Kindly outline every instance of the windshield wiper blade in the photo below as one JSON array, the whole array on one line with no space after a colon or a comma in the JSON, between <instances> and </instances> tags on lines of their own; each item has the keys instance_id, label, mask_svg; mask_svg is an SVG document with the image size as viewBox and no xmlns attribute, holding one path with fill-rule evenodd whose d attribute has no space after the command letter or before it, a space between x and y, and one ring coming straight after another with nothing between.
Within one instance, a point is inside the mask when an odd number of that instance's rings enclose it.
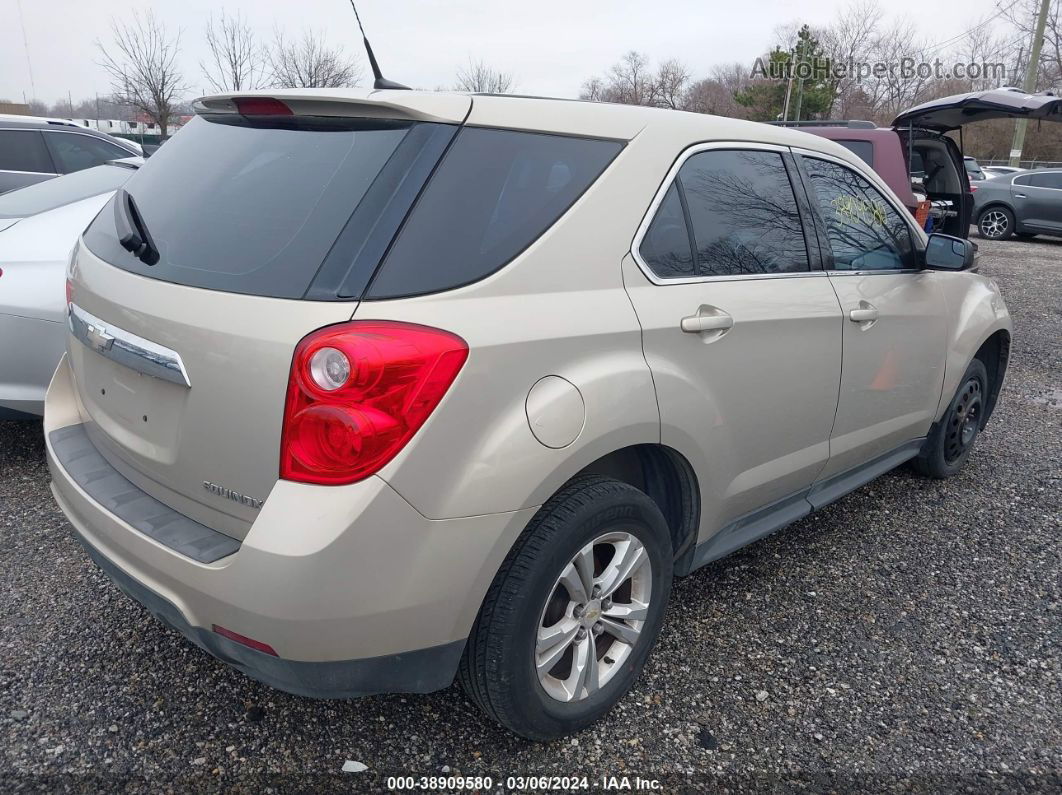
<instances>
[{"instance_id":1,"label":"windshield wiper blade","mask_svg":"<svg viewBox=\"0 0 1062 795\"><path fill-rule=\"evenodd\" d=\"M149 266L156 264L159 260L159 253L144 223L130 194L123 188L118 188L115 195L115 221L119 242L123 247Z\"/></svg>"}]
</instances>

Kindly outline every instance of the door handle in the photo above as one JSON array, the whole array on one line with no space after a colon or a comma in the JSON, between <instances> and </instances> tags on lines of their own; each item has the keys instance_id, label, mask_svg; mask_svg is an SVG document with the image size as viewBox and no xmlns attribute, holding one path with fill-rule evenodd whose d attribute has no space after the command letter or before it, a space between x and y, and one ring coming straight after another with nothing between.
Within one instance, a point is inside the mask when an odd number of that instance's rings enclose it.
<instances>
[{"instance_id":1,"label":"door handle","mask_svg":"<svg viewBox=\"0 0 1062 795\"><path fill-rule=\"evenodd\" d=\"M708 331L725 331L733 327L734 323L733 317L726 313L710 314L698 314L681 318L681 331L688 333L698 333Z\"/></svg>"},{"instance_id":2,"label":"door handle","mask_svg":"<svg viewBox=\"0 0 1062 795\"><path fill-rule=\"evenodd\" d=\"M859 323L871 323L875 321L879 318L879 313L877 308L865 301L861 301L859 308L850 310L849 317L851 321Z\"/></svg>"},{"instance_id":3,"label":"door handle","mask_svg":"<svg viewBox=\"0 0 1062 795\"><path fill-rule=\"evenodd\" d=\"M1022 199L1026 198L1026 194L1016 193L1018 194L1014 194L1015 198Z\"/></svg>"}]
</instances>

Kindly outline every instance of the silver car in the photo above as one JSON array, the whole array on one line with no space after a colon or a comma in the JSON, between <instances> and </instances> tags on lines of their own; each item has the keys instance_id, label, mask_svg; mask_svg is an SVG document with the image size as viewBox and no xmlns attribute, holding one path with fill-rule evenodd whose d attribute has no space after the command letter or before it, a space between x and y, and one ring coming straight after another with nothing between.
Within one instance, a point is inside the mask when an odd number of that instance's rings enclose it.
<instances>
[{"instance_id":1,"label":"silver car","mask_svg":"<svg viewBox=\"0 0 1062 795\"><path fill-rule=\"evenodd\" d=\"M662 109L531 98L343 89L212 96L197 103L197 116L123 187L83 234L69 277L67 352L48 391L44 425L53 492L89 554L111 578L190 641L248 674L283 690L315 697L433 691L458 679L488 715L521 735L544 740L582 729L609 710L633 686L661 630L673 580L807 515L905 461L938 479L961 471L997 401L1008 361L1012 322L995 284L975 271L970 241L924 233L877 173L838 143L790 129Z\"/></svg>"},{"instance_id":2,"label":"silver car","mask_svg":"<svg viewBox=\"0 0 1062 795\"><path fill-rule=\"evenodd\" d=\"M132 175L143 159L127 158L0 195L0 353L0 417L9 419L43 414L45 390L64 350L66 321L64 280L70 254L80 234L116 189Z\"/></svg>"},{"instance_id":3,"label":"silver car","mask_svg":"<svg viewBox=\"0 0 1062 795\"><path fill-rule=\"evenodd\" d=\"M1014 235L1023 238L1031 238L1039 234L1062 236L1062 169L1037 169L998 176L978 183L974 196L974 220L980 236L987 239L1004 240Z\"/></svg>"}]
</instances>

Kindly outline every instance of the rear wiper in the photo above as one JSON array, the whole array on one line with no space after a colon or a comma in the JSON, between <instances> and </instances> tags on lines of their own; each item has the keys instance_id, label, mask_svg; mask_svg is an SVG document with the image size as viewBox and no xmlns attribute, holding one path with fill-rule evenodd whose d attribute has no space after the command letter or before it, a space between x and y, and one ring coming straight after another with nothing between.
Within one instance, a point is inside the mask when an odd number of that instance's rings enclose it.
<instances>
[{"instance_id":1,"label":"rear wiper","mask_svg":"<svg viewBox=\"0 0 1062 795\"><path fill-rule=\"evenodd\" d=\"M144 223L130 194L123 188L118 188L115 195L115 221L119 241L123 248L131 252L139 259L148 265L155 265L159 260L159 253Z\"/></svg>"}]
</instances>

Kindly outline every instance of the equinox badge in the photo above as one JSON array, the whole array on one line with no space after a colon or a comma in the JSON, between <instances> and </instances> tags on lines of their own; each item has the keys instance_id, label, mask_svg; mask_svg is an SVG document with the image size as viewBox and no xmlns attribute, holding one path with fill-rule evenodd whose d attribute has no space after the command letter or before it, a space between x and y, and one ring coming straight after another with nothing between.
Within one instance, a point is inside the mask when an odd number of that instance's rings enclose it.
<instances>
[{"instance_id":1,"label":"equinox badge","mask_svg":"<svg viewBox=\"0 0 1062 795\"><path fill-rule=\"evenodd\" d=\"M260 509L262 506L262 501L240 493L214 483L207 481L203 481L203 487L211 493L255 509Z\"/></svg>"}]
</instances>

